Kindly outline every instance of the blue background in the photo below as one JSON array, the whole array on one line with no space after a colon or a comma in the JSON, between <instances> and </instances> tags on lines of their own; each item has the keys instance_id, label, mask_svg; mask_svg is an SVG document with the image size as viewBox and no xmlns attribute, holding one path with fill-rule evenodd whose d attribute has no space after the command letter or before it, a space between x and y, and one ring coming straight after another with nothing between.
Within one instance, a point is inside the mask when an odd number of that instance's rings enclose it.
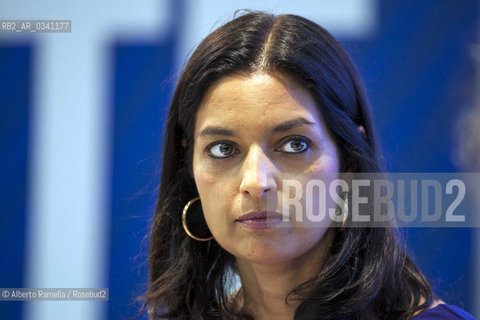
<instances>
[{"instance_id":1,"label":"blue background","mask_svg":"<svg viewBox=\"0 0 480 320\"><path fill-rule=\"evenodd\" d=\"M459 170L455 156L458 116L473 105L475 66L470 52L477 35L479 9L477 1L469 0L418 1L414 0L398 1L379 1L379 23L377 35L367 40L340 39L356 63L366 83L374 117L389 171L410 172L453 172ZM182 21L182 1L177 1L174 7L174 23L167 38L151 43L112 43L109 51L113 71L111 75L111 116L113 120L111 154L111 230L108 285L110 292L108 319L123 319L137 315L139 304L134 300L145 290L147 277L146 253L148 244L145 238L153 211L157 185L159 178L158 170L163 126L168 105L175 83L174 73L175 47ZM35 53L35 45L4 45L0 45L0 245L0 287L24 287L26 199L28 191L28 167L29 124L32 108L32 57ZM478 301L474 301L473 278L476 274L473 257L473 229L409 229L405 234L411 253L419 266L433 282L437 293L443 300L464 308L472 314ZM0 302L0 313L4 319L22 319L22 302Z\"/></svg>"}]
</instances>

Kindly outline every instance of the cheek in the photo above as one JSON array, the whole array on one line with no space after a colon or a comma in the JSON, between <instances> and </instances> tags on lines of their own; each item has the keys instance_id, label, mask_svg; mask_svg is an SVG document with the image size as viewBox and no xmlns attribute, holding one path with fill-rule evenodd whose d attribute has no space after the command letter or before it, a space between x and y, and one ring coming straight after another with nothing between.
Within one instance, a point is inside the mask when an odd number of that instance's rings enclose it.
<instances>
[{"instance_id":1,"label":"cheek","mask_svg":"<svg viewBox=\"0 0 480 320\"><path fill-rule=\"evenodd\" d=\"M315 162L312 167L312 169L311 173L314 174L321 172L325 173L326 172L338 172L339 168L339 162L338 158L337 153L333 148L329 150L327 147L326 153L325 151Z\"/></svg>"},{"instance_id":2,"label":"cheek","mask_svg":"<svg viewBox=\"0 0 480 320\"><path fill-rule=\"evenodd\" d=\"M339 161L337 156L336 155L334 156L330 155L321 158L321 161L324 173L325 172L335 172L335 173L339 171Z\"/></svg>"},{"instance_id":3,"label":"cheek","mask_svg":"<svg viewBox=\"0 0 480 320\"><path fill-rule=\"evenodd\" d=\"M194 162L193 171L194 177L197 188L201 193L203 189L210 187L215 184L216 180L214 176L208 173L208 170L204 170L206 169L201 165L195 164Z\"/></svg>"},{"instance_id":4,"label":"cheek","mask_svg":"<svg viewBox=\"0 0 480 320\"><path fill-rule=\"evenodd\" d=\"M228 183L225 178L220 179L218 176L211 174L208 170L204 170L200 167L196 167L194 170L195 183L201 200L202 208L205 219L213 235L218 236L220 231L224 229L224 225L227 221L228 215L232 201L232 200L228 195Z\"/></svg>"},{"instance_id":5,"label":"cheek","mask_svg":"<svg viewBox=\"0 0 480 320\"><path fill-rule=\"evenodd\" d=\"M284 207L283 209L293 221L292 225L299 230L304 230L305 234L297 234L301 240L307 242L313 239L318 239L332 223L330 216L330 210L337 208L329 193L330 182L338 178L338 164L336 161L336 157L332 157L328 155L323 155L304 170L301 174L290 178L296 180L300 189L290 187L285 189L282 197L288 197L288 199L298 199L298 207L290 206L287 211Z\"/></svg>"},{"instance_id":6,"label":"cheek","mask_svg":"<svg viewBox=\"0 0 480 320\"><path fill-rule=\"evenodd\" d=\"M213 202L215 198L216 189L218 188L218 180L207 172L198 168L199 170L194 169L194 174L195 182L199 195L201 199L202 207L204 209L204 213L206 217L211 210L210 209L214 204Z\"/></svg>"},{"instance_id":7,"label":"cheek","mask_svg":"<svg viewBox=\"0 0 480 320\"><path fill-rule=\"evenodd\" d=\"M200 170L194 170L194 177L196 186L200 196L203 199L216 198L217 200L221 200L223 195L227 194L232 188L232 184L233 178L228 175L219 175L209 170L198 168Z\"/></svg>"},{"instance_id":8,"label":"cheek","mask_svg":"<svg viewBox=\"0 0 480 320\"><path fill-rule=\"evenodd\" d=\"M306 191L307 184L319 180L324 182L326 191L328 192L329 183L333 180L338 178L339 176L338 172L339 168L338 159L334 156L327 155L323 155L320 157L305 170L301 176L301 183L304 191Z\"/></svg>"},{"instance_id":9,"label":"cheek","mask_svg":"<svg viewBox=\"0 0 480 320\"><path fill-rule=\"evenodd\" d=\"M202 195L208 195L208 192L206 192L208 189L214 187L218 180L212 173L212 171L209 167L208 161L202 158L202 155L195 148L193 156L193 173L195 182L197 189L202 199Z\"/></svg>"}]
</instances>

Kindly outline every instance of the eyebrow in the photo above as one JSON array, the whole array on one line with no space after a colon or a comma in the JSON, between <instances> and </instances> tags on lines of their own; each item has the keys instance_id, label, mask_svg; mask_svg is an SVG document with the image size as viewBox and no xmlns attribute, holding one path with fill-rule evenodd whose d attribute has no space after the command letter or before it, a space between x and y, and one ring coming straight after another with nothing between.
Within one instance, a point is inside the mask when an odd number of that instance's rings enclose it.
<instances>
[{"instance_id":1,"label":"eyebrow","mask_svg":"<svg viewBox=\"0 0 480 320\"><path fill-rule=\"evenodd\" d=\"M271 129L269 133L277 134L288 131L295 128L303 125L307 125L316 126L317 124L309 121L304 118L295 118L297 119L290 120L280 124ZM215 126L211 126L206 128L199 132L198 137L209 135L233 136L237 136L236 135L235 131L222 127Z\"/></svg>"},{"instance_id":2,"label":"eyebrow","mask_svg":"<svg viewBox=\"0 0 480 320\"><path fill-rule=\"evenodd\" d=\"M311 122L307 120L304 118L295 118L297 119L290 120L276 126L270 131L273 133L279 133L288 131L292 129L303 125L307 125L316 126L316 123Z\"/></svg>"}]
</instances>

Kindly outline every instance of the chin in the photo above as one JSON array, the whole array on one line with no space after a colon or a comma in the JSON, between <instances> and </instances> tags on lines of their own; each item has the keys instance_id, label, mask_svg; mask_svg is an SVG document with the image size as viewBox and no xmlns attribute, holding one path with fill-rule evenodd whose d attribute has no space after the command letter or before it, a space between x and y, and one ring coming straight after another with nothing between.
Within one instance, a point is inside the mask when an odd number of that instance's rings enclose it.
<instances>
[{"instance_id":1,"label":"chin","mask_svg":"<svg viewBox=\"0 0 480 320\"><path fill-rule=\"evenodd\" d=\"M277 241L273 241L272 239L258 238L256 237L251 239L240 248L237 249L233 255L241 259L256 263L265 264L273 264L288 261L300 256L309 250L299 245L295 246L290 242L288 244Z\"/></svg>"}]
</instances>

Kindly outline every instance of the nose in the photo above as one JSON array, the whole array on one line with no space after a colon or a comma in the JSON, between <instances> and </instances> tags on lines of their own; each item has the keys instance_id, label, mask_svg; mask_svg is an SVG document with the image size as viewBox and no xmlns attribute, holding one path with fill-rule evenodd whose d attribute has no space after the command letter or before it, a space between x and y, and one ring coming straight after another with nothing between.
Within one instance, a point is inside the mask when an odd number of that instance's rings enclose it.
<instances>
[{"instance_id":1,"label":"nose","mask_svg":"<svg viewBox=\"0 0 480 320\"><path fill-rule=\"evenodd\" d=\"M254 146L249 151L243 164L242 171L242 179L240 187L240 191L242 194L250 196L254 198L259 198L266 195L268 193L276 193L277 188L274 176L275 167L271 160L263 151L260 146Z\"/></svg>"}]
</instances>

